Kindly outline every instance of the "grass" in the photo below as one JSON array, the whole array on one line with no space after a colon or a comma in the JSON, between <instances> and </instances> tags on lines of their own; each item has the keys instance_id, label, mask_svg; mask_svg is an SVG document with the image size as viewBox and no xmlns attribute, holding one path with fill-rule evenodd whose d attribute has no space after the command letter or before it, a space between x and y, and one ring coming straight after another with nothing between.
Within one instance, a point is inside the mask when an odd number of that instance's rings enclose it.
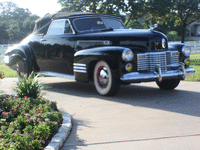
<instances>
[{"instance_id":1,"label":"grass","mask_svg":"<svg viewBox=\"0 0 200 150\"><path fill-rule=\"evenodd\" d=\"M186 78L185 80L188 81L200 81L200 54L195 54L197 55L191 55L190 57L191 61L191 65L189 65L195 69L195 74Z\"/></svg>"},{"instance_id":2,"label":"grass","mask_svg":"<svg viewBox=\"0 0 200 150\"><path fill-rule=\"evenodd\" d=\"M197 55L191 55L190 57L191 61L191 65L189 65L195 69L195 74L186 78L185 80L188 81L200 81L200 54L195 54ZM11 77L17 77L17 75L16 71L11 69L7 66L3 64L4 65L0 65L0 72L3 72L4 74L3 78L4 76L4 78Z\"/></svg>"},{"instance_id":3,"label":"grass","mask_svg":"<svg viewBox=\"0 0 200 150\"><path fill-rule=\"evenodd\" d=\"M4 78L11 77L17 77L17 72L16 71L11 69L7 66L3 64L1 65L0 66L0 73L1 71L4 75L3 76ZM0 62L0 64L1 64L1 63Z\"/></svg>"}]
</instances>

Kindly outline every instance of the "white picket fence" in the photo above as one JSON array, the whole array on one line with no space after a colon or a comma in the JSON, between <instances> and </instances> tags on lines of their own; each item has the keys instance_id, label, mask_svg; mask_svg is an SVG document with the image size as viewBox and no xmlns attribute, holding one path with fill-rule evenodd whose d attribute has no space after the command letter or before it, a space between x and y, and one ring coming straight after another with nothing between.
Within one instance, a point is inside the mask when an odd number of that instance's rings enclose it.
<instances>
[{"instance_id":1,"label":"white picket fence","mask_svg":"<svg viewBox=\"0 0 200 150\"><path fill-rule=\"evenodd\" d=\"M188 41L184 43L190 46L191 46L192 52L191 54L193 55L196 54L200 54L200 41ZM5 45L0 45L0 65L2 61L3 64L3 60L5 53L5 52L8 48L9 47L13 45L10 44L3 44Z\"/></svg>"},{"instance_id":2,"label":"white picket fence","mask_svg":"<svg viewBox=\"0 0 200 150\"><path fill-rule=\"evenodd\" d=\"M14 45L11 44L2 44L4 45L0 45L0 64L3 63L3 59L5 54L5 51L10 47Z\"/></svg>"},{"instance_id":3,"label":"white picket fence","mask_svg":"<svg viewBox=\"0 0 200 150\"><path fill-rule=\"evenodd\" d=\"M191 55L198 54L200 54L200 41L188 41L184 43L188 45L191 47ZM175 41L171 42L171 41L168 43L180 43L180 41Z\"/></svg>"},{"instance_id":4,"label":"white picket fence","mask_svg":"<svg viewBox=\"0 0 200 150\"><path fill-rule=\"evenodd\" d=\"M191 54L193 55L196 54L200 54L200 41L189 41L184 43L186 43L186 44L190 46L192 50Z\"/></svg>"}]
</instances>

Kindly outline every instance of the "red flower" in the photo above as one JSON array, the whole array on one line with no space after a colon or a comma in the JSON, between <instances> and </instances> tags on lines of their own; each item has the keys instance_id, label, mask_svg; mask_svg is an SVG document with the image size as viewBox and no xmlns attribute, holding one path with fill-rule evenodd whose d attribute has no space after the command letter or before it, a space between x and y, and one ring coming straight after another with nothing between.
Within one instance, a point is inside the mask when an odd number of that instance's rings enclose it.
<instances>
[{"instance_id":1,"label":"red flower","mask_svg":"<svg viewBox=\"0 0 200 150\"><path fill-rule=\"evenodd\" d=\"M28 134L30 134L30 131L27 131Z\"/></svg>"},{"instance_id":2,"label":"red flower","mask_svg":"<svg viewBox=\"0 0 200 150\"><path fill-rule=\"evenodd\" d=\"M30 145L29 146L32 150L32 145Z\"/></svg>"},{"instance_id":3,"label":"red flower","mask_svg":"<svg viewBox=\"0 0 200 150\"><path fill-rule=\"evenodd\" d=\"M12 110L13 109L9 109L10 113Z\"/></svg>"},{"instance_id":4,"label":"red flower","mask_svg":"<svg viewBox=\"0 0 200 150\"><path fill-rule=\"evenodd\" d=\"M4 136L5 135L0 135L0 138L3 138Z\"/></svg>"},{"instance_id":5,"label":"red flower","mask_svg":"<svg viewBox=\"0 0 200 150\"><path fill-rule=\"evenodd\" d=\"M28 96L24 96L24 99L28 99Z\"/></svg>"}]
</instances>

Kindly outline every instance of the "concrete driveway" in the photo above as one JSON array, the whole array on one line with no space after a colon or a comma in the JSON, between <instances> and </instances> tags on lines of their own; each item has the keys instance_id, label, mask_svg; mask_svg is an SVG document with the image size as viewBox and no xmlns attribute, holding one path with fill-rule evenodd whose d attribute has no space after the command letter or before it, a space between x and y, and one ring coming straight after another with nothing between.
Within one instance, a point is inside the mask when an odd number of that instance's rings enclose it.
<instances>
[{"instance_id":1,"label":"concrete driveway","mask_svg":"<svg viewBox=\"0 0 200 150\"><path fill-rule=\"evenodd\" d=\"M118 94L113 97L105 97L97 95L93 84L79 83L72 80L52 77L43 77L39 79L48 88L42 91L45 93L44 97L50 100L55 101L73 117L73 128L70 135L64 144L62 150L73 150L77 149L86 150L98 150L102 149L111 150L161 150L200 150L200 82L188 82L182 81L176 90L172 91L166 91L160 90L154 82L138 84L132 84L128 86L122 86ZM0 80L0 89L2 89L8 93L13 93L11 86L17 80L12 78Z\"/></svg>"}]
</instances>

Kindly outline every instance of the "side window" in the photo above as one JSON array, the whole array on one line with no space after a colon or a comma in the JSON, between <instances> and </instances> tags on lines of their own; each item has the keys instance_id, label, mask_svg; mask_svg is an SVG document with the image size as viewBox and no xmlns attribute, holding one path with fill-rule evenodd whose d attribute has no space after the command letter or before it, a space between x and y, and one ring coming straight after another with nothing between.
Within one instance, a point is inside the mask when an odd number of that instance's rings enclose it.
<instances>
[{"instance_id":1,"label":"side window","mask_svg":"<svg viewBox=\"0 0 200 150\"><path fill-rule=\"evenodd\" d=\"M59 35L64 34L65 26L65 24L66 20L56 20L52 22L48 30L47 35Z\"/></svg>"},{"instance_id":2,"label":"side window","mask_svg":"<svg viewBox=\"0 0 200 150\"><path fill-rule=\"evenodd\" d=\"M57 35L68 34L73 33L73 32L71 28L70 24L68 20L64 20L64 19L62 20L56 20L52 22L48 30L47 35Z\"/></svg>"},{"instance_id":3,"label":"side window","mask_svg":"<svg viewBox=\"0 0 200 150\"><path fill-rule=\"evenodd\" d=\"M64 33L66 34L70 34L74 32L72 30L70 24L68 21L69 20L66 20L65 26L65 30Z\"/></svg>"}]
</instances>

